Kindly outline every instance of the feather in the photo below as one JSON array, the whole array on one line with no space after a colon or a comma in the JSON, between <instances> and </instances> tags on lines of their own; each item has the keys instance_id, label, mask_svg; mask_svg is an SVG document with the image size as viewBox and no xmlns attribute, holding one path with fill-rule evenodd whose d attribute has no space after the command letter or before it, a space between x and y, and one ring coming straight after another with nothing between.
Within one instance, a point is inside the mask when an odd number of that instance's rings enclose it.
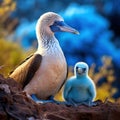
<instances>
[{"instance_id":1,"label":"feather","mask_svg":"<svg viewBox=\"0 0 120 120\"><path fill-rule=\"evenodd\" d=\"M34 75L35 73L38 69L40 65L42 60L42 56L39 54L35 54L33 55L32 55L25 59L20 65L21 66L19 66L12 72L11 73L9 77L13 78L14 80L22 84L23 88L28 84Z\"/></svg>"}]
</instances>

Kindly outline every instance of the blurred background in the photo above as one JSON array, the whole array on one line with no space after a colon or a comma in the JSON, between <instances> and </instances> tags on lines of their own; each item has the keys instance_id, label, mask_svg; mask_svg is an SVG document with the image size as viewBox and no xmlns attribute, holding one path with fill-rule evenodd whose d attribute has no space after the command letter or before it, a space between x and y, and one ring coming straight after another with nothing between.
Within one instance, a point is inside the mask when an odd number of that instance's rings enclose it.
<instances>
[{"instance_id":1,"label":"blurred background","mask_svg":"<svg viewBox=\"0 0 120 120\"><path fill-rule=\"evenodd\" d=\"M88 64L90 68L89 72L89 76L93 79L97 87L97 95L96 99L100 99L104 101L108 98L111 101L116 102L120 102L120 0L75 0L77 1L71 0L12 0L0 0L0 73L7 77L10 71L12 70L22 61L29 55L35 51L37 47L37 43L35 31L36 22L39 17L44 13L50 11L55 12L59 14L65 19L66 23L75 28L80 32L80 35L75 35L68 33L57 33L56 36L58 39L66 57L69 68L69 77L73 75L73 68L76 62L80 61L84 61ZM62 100L61 93L56 96L57 99Z\"/></svg>"}]
</instances>

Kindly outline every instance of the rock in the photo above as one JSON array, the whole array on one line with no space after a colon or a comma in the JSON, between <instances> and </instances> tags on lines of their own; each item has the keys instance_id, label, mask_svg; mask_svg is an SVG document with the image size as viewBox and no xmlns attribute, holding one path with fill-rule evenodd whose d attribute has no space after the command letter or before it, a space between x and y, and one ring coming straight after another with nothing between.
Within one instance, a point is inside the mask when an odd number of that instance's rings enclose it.
<instances>
[{"instance_id":1,"label":"rock","mask_svg":"<svg viewBox=\"0 0 120 120\"><path fill-rule=\"evenodd\" d=\"M0 120L27 120L32 119L29 117L33 117L33 118L41 120L42 112L39 108L39 106L26 96L26 93L22 92L22 88L17 82L10 78L4 79L6 78L2 78L4 77L0 75ZM10 91L10 92L7 91L11 90ZM4 119L1 119L2 118Z\"/></svg>"},{"instance_id":2,"label":"rock","mask_svg":"<svg viewBox=\"0 0 120 120\"><path fill-rule=\"evenodd\" d=\"M5 91L6 93L10 93L10 90L8 85L6 84L0 84L0 89Z\"/></svg>"},{"instance_id":3,"label":"rock","mask_svg":"<svg viewBox=\"0 0 120 120\"><path fill-rule=\"evenodd\" d=\"M112 103L107 101L104 103L100 101L97 101L98 105L98 106L91 107L83 106L83 105L76 107L71 106L59 105L54 103L40 104L35 103L35 102L28 98L25 92L22 92L22 88L17 82L10 78L4 78L1 74L0 77L0 120L119 120L120 118L120 104L116 103Z\"/></svg>"}]
</instances>

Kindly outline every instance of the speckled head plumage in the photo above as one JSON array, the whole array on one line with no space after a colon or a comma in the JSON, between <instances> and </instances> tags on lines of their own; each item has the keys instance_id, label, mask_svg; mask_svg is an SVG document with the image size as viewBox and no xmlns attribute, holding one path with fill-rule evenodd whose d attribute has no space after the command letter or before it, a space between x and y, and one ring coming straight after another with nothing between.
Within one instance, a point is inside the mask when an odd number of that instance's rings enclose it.
<instances>
[{"instance_id":1,"label":"speckled head plumage","mask_svg":"<svg viewBox=\"0 0 120 120\"><path fill-rule=\"evenodd\" d=\"M78 76L88 75L88 71L89 69L88 65L84 62L79 62L75 64L74 71L75 75Z\"/></svg>"},{"instance_id":2,"label":"speckled head plumage","mask_svg":"<svg viewBox=\"0 0 120 120\"><path fill-rule=\"evenodd\" d=\"M53 12L48 12L44 14L40 17L39 21L40 20L42 23L43 21L45 25L46 24L49 26L53 24L55 20L56 21L64 21L62 17L59 15Z\"/></svg>"},{"instance_id":3,"label":"speckled head plumage","mask_svg":"<svg viewBox=\"0 0 120 120\"><path fill-rule=\"evenodd\" d=\"M48 12L44 14L38 19L38 21L36 26L36 30L37 38L40 39L40 35L42 35L44 38L44 34L49 36L53 36L55 32L70 32L75 34L79 34L80 33L76 30L72 28L65 23L63 18L59 15L56 13L52 12Z\"/></svg>"}]
</instances>

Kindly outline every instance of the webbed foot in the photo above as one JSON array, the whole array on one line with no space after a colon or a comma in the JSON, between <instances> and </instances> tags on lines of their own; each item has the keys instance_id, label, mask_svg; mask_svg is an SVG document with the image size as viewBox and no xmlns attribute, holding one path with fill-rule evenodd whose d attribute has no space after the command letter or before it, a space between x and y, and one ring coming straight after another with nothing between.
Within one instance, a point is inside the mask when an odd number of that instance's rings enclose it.
<instances>
[{"instance_id":1,"label":"webbed foot","mask_svg":"<svg viewBox=\"0 0 120 120\"><path fill-rule=\"evenodd\" d=\"M97 106L97 104L98 103L94 102L88 101L90 102L84 102L77 104L80 105L84 105L90 107Z\"/></svg>"},{"instance_id":2,"label":"webbed foot","mask_svg":"<svg viewBox=\"0 0 120 120\"><path fill-rule=\"evenodd\" d=\"M52 96L47 100L38 99L36 95L34 94L31 95L32 100L36 102L37 103L45 104L48 103L55 103L55 101Z\"/></svg>"}]
</instances>

